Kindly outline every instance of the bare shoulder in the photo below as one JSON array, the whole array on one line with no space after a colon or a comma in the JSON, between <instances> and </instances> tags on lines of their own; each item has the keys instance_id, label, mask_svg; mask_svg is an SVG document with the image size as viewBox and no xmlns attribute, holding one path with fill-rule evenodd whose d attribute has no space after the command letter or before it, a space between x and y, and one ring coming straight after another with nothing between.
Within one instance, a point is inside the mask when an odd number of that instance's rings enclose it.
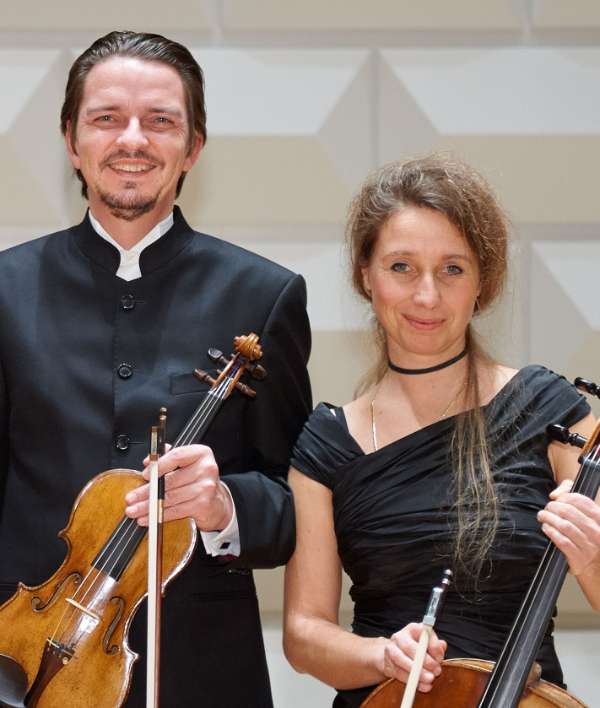
<instances>
[{"instance_id":1,"label":"bare shoulder","mask_svg":"<svg viewBox=\"0 0 600 708\"><path fill-rule=\"evenodd\" d=\"M370 416L370 408L371 402L374 397L375 393L374 389L370 389L360 396L347 403L343 407L344 413L349 424L363 419Z\"/></svg>"},{"instance_id":2,"label":"bare shoulder","mask_svg":"<svg viewBox=\"0 0 600 708\"><path fill-rule=\"evenodd\" d=\"M520 370L494 362L493 363L481 365L478 371L481 400L486 403L496 396L510 381Z\"/></svg>"}]
</instances>

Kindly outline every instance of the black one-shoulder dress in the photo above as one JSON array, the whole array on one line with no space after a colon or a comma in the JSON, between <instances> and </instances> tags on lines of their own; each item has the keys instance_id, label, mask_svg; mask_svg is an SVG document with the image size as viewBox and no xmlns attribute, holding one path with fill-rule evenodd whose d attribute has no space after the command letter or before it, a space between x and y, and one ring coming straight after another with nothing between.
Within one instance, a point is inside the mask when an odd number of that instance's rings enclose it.
<instances>
[{"instance_id":1,"label":"black one-shoulder dress","mask_svg":"<svg viewBox=\"0 0 600 708\"><path fill-rule=\"evenodd\" d=\"M367 455L349 433L342 408L320 403L307 422L295 446L291 466L332 490L335 531L342 565L353 583L350 593L355 604L352 631L362 637L389 636L409 622L420 622L431 590L450 563L456 524L450 455L450 442L456 418L445 418ZM590 413L588 402L564 378L541 366L529 366L519 371L483 409L491 447L491 465L501 504L499 529L485 569L476 586L466 581L451 590L435 630L448 643L447 658L462 657L496 659L548 542L535 516L544 507L555 484L547 456L546 426L551 423L572 425ZM549 623L538 658L545 679L564 686L561 668L553 646L553 622ZM339 691L334 703L335 708L359 706L372 687Z\"/></svg>"}]
</instances>

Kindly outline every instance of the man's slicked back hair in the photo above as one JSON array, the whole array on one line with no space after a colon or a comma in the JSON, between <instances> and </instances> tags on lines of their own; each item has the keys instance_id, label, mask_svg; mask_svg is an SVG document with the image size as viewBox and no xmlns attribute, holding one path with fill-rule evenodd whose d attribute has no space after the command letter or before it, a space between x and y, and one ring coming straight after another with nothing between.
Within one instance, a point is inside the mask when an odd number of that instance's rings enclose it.
<instances>
[{"instance_id":1,"label":"man's slicked back hair","mask_svg":"<svg viewBox=\"0 0 600 708\"><path fill-rule=\"evenodd\" d=\"M64 136L71 125L71 142L73 147L81 102L83 97L85 81L94 66L113 57L129 57L147 61L160 62L172 67L178 74L182 80L186 102L188 129L188 142L190 151L198 135L206 142L206 111L204 97L204 80L202 70L188 49L181 44L156 34L127 31L113 31L98 39L76 59L69 72L61 114L61 130ZM82 184L82 195L87 198L87 185L80 171L75 171ZM179 195L186 174L182 172L177 185L176 195Z\"/></svg>"}]
</instances>

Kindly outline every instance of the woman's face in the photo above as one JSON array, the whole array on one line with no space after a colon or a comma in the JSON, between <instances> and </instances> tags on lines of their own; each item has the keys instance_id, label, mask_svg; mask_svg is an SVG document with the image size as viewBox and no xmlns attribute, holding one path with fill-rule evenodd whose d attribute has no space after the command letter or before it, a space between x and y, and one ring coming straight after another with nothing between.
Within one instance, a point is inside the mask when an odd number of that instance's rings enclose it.
<instances>
[{"instance_id":1,"label":"woman's face","mask_svg":"<svg viewBox=\"0 0 600 708\"><path fill-rule=\"evenodd\" d=\"M473 314L476 299L480 291L480 274L476 257L459 230L440 212L426 208L408 206L393 214L380 230L370 261L362 270L363 284L370 294L374 313L384 330L390 359L398 365L419 367L428 364L427 357L434 364L458 354L464 348L466 328Z\"/></svg>"}]
</instances>

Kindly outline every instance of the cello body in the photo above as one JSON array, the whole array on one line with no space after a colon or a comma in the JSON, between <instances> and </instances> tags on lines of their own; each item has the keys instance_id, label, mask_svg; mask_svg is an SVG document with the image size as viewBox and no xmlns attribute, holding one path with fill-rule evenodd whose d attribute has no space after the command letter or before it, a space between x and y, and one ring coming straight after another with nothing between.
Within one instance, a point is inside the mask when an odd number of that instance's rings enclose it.
<instances>
[{"instance_id":1,"label":"cello body","mask_svg":"<svg viewBox=\"0 0 600 708\"><path fill-rule=\"evenodd\" d=\"M485 690L488 679L494 667L493 662L476 659L450 659L442 662L442 674L434 681L431 692L425 693L417 692L413 704L414 708L477 708ZM551 683L541 680L535 674L532 681L528 683L519 702L519 708L586 708L586 705L564 690ZM404 694L405 684L394 679L389 679L378 686L361 704L361 708L399 708Z\"/></svg>"},{"instance_id":2,"label":"cello body","mask_svg":"<svg viewBox=\"0 0 600 708\"><path fill-rule=\"evenodd\" d=\"M60 532L68 547L67 557L53 576L41 585L30 587L20 584L16 593L0 607L0 667L15 660L24 670L28 695L24 702L10 701L0 693L0 706L22 705L43 708L117 708L125 701L129 688L133 664L138 656L128 646L127 635L134 613L147 592L147 534L143 536L116 580L108 572L115 563L119 551L98 561L102 548L124 521L125 493L146 482L141 473L132 470L118 469L102 473L88 483L76 499L67 527ZM197 534L194 520L183 519L164 524L163 567L162 588L185 567L195 547ZM68 651L48 651L48 639L52 639Z\"/></svg>"}]
</instances>

